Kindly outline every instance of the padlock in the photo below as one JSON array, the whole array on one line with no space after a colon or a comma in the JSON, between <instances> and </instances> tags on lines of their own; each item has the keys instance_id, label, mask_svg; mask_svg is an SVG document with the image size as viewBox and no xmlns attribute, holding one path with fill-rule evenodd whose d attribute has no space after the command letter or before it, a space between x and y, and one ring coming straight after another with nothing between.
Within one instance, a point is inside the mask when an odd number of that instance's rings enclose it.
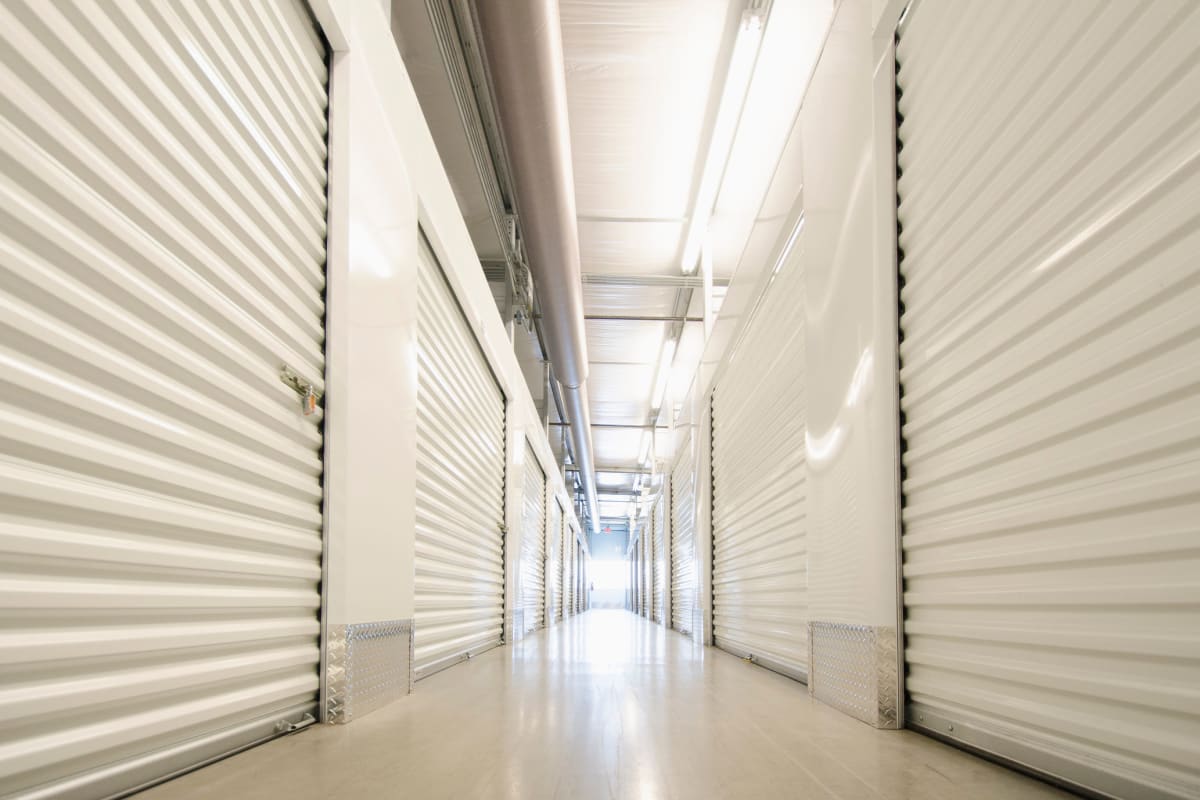
<instances>
[{"instance_id":1,"label":"padlock","mask_svg":"<svg viewBox=\"0 0 1200 800\"><path fill-rule=\"evenodd\" d=\"M317 397L315 389L311 385L308 386L302 399L303 407L303 415L309 416L315 413L317 404Z\"/></svg>"}]
</instances>

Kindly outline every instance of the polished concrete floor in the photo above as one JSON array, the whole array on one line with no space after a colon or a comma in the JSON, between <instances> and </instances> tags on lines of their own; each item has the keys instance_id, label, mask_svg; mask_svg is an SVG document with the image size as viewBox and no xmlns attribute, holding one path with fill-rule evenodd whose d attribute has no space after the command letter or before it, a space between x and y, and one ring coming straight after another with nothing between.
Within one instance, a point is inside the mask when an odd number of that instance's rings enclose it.
<instances>
[{"instance_id":1,"label":"polished concrete floor","mask_svg":"<svg viewBox=\"0 0 1200 800\"><path fill-rule=\"evenodd\" d=\"M877 731L810 699L804 686L724 653L694 645L689 639L624 611L596 610L423 680L410 697L345 726L317 726L225 760L139 795L139 800L389 798L653 799L764 798L927 800L1067 797L1050 787L911 732Z\"/></svg>"}]
</instances>

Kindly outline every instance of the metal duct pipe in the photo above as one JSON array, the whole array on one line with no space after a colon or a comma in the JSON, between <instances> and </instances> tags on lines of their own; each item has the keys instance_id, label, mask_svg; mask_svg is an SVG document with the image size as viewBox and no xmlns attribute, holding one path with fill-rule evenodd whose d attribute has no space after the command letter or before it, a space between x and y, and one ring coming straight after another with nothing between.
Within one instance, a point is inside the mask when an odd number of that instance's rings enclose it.
<instances>
[{"instance_id":1,"label":"metal duct pipe","mask_svg":"<svg viewBox=\"0 0 1200 800\"><path fill-rule=\"evenodd\" d=\"M590 419L586 390L588 367L583 308L581 273L560 24L557 0L476 0L475 9L483 52L495 97L501 131L512 171L512 180L525 248L542 312L547 351L560 384L571 428L573 448L594 532L599 525Z\"/></svg>"}]
</instances>

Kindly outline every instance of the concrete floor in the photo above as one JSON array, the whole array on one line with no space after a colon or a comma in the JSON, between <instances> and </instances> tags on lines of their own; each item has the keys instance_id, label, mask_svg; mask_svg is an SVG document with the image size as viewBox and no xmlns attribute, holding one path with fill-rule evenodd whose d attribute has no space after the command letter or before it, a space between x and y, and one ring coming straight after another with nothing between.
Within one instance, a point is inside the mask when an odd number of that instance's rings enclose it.
<instances>
[{"instance_id":1,"label":"concrete floor","mask_svg":"<svg viewBox=\"0 0 1200 800\"><path fill-rule=\"evenodd\" d=\"M804 686L714 649L695 646L689 639L624 611L594 610L505 648L499 648L420 682L410 697L344 726L317 726L230 758L138 795L139 800L376 798L499 798L585 800L604 798L656 799L765 798L927 800L1068 797L1050 787L912 732L877 731L810 699Z\"/></svg>"}]
</instances>

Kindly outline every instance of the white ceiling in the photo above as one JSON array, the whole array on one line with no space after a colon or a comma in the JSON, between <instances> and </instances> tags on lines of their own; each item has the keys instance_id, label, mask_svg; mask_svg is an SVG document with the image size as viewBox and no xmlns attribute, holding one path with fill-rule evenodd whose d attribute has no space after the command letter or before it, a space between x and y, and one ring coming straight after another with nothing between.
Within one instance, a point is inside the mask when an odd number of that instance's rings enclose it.
<instances>
[{"instance_id":1,"label":"white ceiling","mask_svg":"<svg viewBox=\"0 0 1200 800\"><path fill-rule=\"evenodd\" d=\"M644 276L681 276L681 254L725 74L746 0L560 0L560 7L586 316L670 317L687 304L686 316L703 316L703 291L647 285ZM797 0L773 3L743 113L709 227L714 247L713 274L726 280L736 268L797 111L807 77L804 53L821 39L828 0ZM667 321L587 320L589 367L588 382L602 516L624 516L634 509L629 501L636 475L603 471L605 467L636 467L649 414L664 339L673 326ZM464 211L478 221L471 228L481 255L496 246L480 217L479 182L454 122L448 82L431 67L437 47L403 40L427 36L428 24L394 17L393 27ZM667 396L681 397L690 385L705 346L703 324L686 322L673 363ZM394 2L394 15L414 16L423 3ZM558 427L550 437L556 451L561 447ZM629 285L612 285L616 275L629 280ZM589 275L608 279L601 285L588 280Z\"/></svg>"},{"instance_id":2,"label":"white ceiling","mask_svg":"<svg viewBox=\"0 0 1200 800\"><path fill-rule=\"evenodd\" d=\"M725 0L561 0L560 7L582 266L585 275L680 276L679 260L709 127L723 63L742 4ZM645 429L604 427L616 425L646 426L664 341L671 327L667 322L588 320L587 331L590 366L588 384L596 459L598 465L637 465ZM584 284L585 314L619 316L671 316L688 298L679 288ZM702 324L685 324L688 346L680 349L676 370L691 374L700 355L693 342L703 340ZM629 514L632 505L605 501L600 514ZM632 491L634 475L622 475L620 486ZM699 315L703 304L698 292L692 306Z\"/></svg>"}]
</instances>

